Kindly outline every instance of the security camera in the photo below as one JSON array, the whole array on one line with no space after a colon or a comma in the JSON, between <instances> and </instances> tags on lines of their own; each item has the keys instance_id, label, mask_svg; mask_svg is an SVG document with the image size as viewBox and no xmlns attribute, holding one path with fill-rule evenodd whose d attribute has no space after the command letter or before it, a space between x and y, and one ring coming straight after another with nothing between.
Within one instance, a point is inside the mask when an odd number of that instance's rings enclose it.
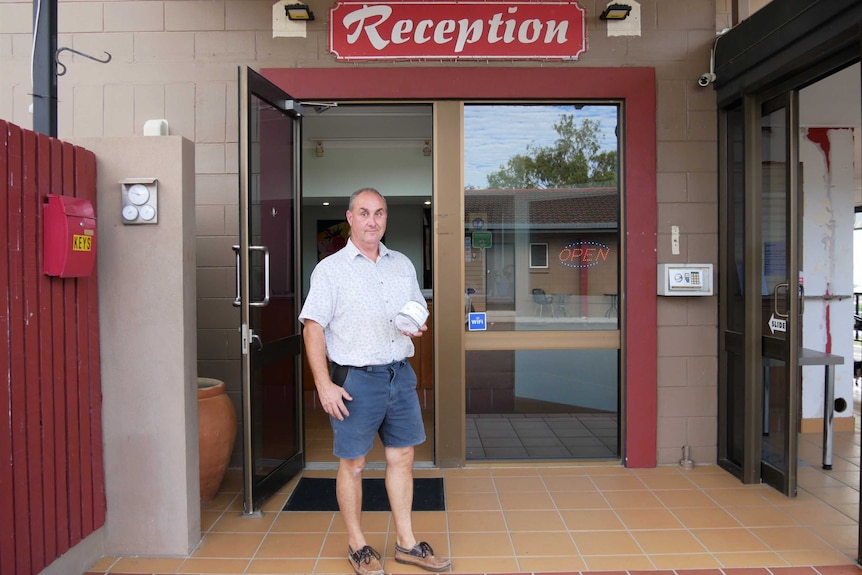
<instances>
[{"instance_id":1,"label":"security camera","mask_svg":"<svg viewBox=\"0 0 862 575\"><path fill-rule=\"evenodd\" d=\"M699 77L697 81L699 86L706 87L715 81L716 77L714 73L705 73Z\"/></svg>"}]
</instances>

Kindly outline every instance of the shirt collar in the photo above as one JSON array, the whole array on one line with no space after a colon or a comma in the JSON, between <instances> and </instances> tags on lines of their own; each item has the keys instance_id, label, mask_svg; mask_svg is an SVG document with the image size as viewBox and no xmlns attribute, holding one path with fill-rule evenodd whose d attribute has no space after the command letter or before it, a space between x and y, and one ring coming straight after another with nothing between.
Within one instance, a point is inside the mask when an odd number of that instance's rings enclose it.
<instances>
[{"instance_id":1,"label":"shirt collar","mask_svg":"<svg viewBox=\"0 0 862 575\"><path fill-rule=\"evenodd\" d=\"M365 257L356 245L352 242L352 238L348 238L347 244L344 249L347 249L350 256L351 260L358 256ZM390 250L381 242L379 244L379 257L383 257L387 256Z\"/></svg>"}]
</instances>

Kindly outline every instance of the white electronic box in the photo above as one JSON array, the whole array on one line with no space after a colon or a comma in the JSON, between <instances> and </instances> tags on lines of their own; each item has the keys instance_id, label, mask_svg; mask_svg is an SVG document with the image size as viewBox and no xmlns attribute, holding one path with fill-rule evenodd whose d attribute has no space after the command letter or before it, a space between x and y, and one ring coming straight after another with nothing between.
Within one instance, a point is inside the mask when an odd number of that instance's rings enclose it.
<instances>
[{"instance_id":1,"label":"white electronic box","mask_svg":"<svg viewBox=\"0 0 862 575\"><path fill-rule=\"evenodd\" d=\"M657 283L658 295L671 296L706 296L713 295L713 264L658 264Z\"/></svg>"}]
</instances>

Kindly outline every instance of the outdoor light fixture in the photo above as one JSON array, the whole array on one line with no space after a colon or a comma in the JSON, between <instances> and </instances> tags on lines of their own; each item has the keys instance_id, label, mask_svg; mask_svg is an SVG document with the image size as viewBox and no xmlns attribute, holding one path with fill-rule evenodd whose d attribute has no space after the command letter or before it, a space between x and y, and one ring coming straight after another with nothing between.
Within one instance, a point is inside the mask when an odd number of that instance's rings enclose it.
<instances>
[{"instance_id":1,"label":"outdoor light fixture","mask_svg":"<svg viewBox=\"0 0 862 575\"><path fill-rule=\"evenodd\" d=\"M424 142L424 146L422 150L424 156L428 157L431 156L432 150L429 139L425 139Z\"/></svg>"},{"instance_id":2,"label":"outdoor light fixture","mask_svg":"<svg viewBox=\"0 0 862 575\"><path fill-rule=\"evenodd\" d=\"M322 141L318 140L316 144L315 153L317 157L323 157L325 152L324 149Z\"/></svg>"},{"instance_id":3,"label":"outdoor light fixture","mask_svg":"<svg viewBox=\"0 0 862 575\"><path fill-rule=\"evenodd\" d=\"M290 21L309 21L314 20L314 14L307 5L298 3L294 4L285 5L285 13Z\"/></svg>"},{"instance_id":4,"label":"outdoor light fixture","mask_svg":"<svg viewBox=\"0 0 862 575\"><path fill-rule=\"evenodd\" d=\"M605 10L599 16L600 20L623 20L627 18L632 9L632 6L626 4L614 3L607 6Z\"/></svg>"}]
</instances>

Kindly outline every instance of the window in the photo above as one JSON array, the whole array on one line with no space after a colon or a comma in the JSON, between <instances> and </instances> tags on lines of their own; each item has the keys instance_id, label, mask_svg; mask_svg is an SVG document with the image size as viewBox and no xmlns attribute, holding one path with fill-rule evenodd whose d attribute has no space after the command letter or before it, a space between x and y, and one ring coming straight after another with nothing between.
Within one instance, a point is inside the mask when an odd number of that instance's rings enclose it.
<instances>
[{"instance_id":1,"label":"window","mask_svg":"<svg viewBox=\"0 0 862 575\"><path fill-rule=\"evenodd\" d=\"M620 257L620 203L618 138L619 108L615 103L599 104L464 104L465 206L465 292L474 311L486 313L487 330L618 330L617 303Z\"/></svg>"},{"instance_id":2,"label":"window","mask_svg":"<svg viewBox=\"0 0 862 575\"><path fill-rule=\"evenodd\" d=\"M548 269L548 244L544 243L534 243L530 245L530 260L529 267L532 268Z\"/></svg>"}]
</instances>

